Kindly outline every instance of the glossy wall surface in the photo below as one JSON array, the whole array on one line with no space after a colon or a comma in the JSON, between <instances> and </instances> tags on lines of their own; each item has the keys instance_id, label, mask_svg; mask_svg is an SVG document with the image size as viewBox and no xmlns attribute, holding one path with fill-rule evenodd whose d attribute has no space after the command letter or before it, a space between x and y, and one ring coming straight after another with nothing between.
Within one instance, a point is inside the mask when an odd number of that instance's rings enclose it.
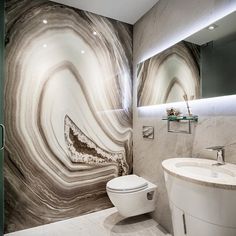
<instances>
[{"instance_id":1,"label":"glossy wall surface","mask_svg":"<svg viewBox=\"0 0 236 236\"><path fill-rule=\"evenodd\" d=\"M5 171L5 231L10 232L70 218L109 207L111 204L107 197L105 187L107 181L114 177L132 172L132 124L131 107L132 81L131 77L132 57L132 26L90 13L51 2L38 0L34 1L26 0L15 1L6 0L6 71L5 94L6 146Z\"/></svg>"}]
</instances>

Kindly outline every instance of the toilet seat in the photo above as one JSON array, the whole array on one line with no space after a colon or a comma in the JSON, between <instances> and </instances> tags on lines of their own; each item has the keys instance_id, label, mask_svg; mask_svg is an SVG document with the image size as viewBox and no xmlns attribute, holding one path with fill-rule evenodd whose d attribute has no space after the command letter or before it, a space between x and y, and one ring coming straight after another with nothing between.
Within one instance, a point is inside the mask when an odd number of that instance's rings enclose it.
<instances>
[{"instance_id":1,"label":"toilet seat","mask_svg":"<svg viewBox=\"0 0 236 236\"><path fill-rule=\"evenodd\" d=\"M118 177L113 179L108 182L106 187L108 191L119 193L127 193L136 192L147 188L148 186L148 182L144 179L143 178L136 175L126 175L128 176L124 176Z\"/></svg>"}]
</instances>

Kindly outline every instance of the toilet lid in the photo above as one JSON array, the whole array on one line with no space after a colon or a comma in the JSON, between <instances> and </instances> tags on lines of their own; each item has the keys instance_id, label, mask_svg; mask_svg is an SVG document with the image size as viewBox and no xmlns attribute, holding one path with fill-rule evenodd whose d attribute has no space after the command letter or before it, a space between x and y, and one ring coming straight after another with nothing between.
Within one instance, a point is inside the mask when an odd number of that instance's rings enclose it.
<instances>
[{"instance_id":1,"label":"toilet lid","mask_svg":"<svg viewBox=\"0 0 236 236\"><path fill-rule=\"evenodd\" d=\"M144 179L143 178L136 175L125 175L127 176L123 176L115 178L111 180L107 183L107 188L112 190L119 191L123 191L136 190L136 189L140 190L144 189L148 186L148 182Z\"/></svg>"}]
</instances>

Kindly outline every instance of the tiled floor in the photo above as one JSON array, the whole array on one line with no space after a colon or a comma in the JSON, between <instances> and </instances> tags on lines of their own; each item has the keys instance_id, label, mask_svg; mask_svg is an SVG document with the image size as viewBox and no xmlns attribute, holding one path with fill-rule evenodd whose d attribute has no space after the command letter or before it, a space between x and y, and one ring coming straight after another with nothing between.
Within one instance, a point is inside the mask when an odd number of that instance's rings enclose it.
<instances>
[{"instance_id":1,"label":"tiled floor","mask_svg":"<svg viewBox=\"0 0 236 236\"><path fill-rule=\"evenodd\" d=\"M152 219L148 215L143 215L125 219L118 214L116 208L111 208L106 210L105 210L59 222L37 227L26 230L16 232L8 234L5 234L5 236L171 236L168 234L164 233L160 226Z\"/></svg>"}]
</instances>

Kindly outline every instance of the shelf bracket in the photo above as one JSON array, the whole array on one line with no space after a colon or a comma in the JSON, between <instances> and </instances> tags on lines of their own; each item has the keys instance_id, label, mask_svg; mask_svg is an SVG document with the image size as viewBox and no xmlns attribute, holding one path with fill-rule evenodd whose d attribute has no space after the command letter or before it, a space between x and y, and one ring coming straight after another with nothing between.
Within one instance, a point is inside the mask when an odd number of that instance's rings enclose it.
<instances>
[{"instance_id":1,"label":"shelf bracket","mask_svg":"<svg viewBox=\"0 0 236 236\"><path fill-rule=\"evenodd\" d=\"M173 133L178 133L189 134L193 133L191 131L191 120L188 120L188 130L175 130L171 129L170 124L170 123L175 121L171 120L167 120L167 131Z\"/></svg>"}]
</instances>

